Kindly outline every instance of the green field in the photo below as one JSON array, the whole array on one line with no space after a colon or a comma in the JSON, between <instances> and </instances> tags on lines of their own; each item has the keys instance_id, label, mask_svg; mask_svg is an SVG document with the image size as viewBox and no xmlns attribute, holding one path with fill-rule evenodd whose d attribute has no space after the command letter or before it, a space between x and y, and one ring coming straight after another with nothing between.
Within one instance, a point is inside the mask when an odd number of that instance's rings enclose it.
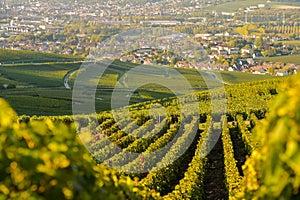
<instances>
[{"instance_id":1,"label":"green field","mask_svg":"<svg viewBox=\"0 0 300 200\"><path fill-rule=\"evenodd\" d=\"M0 81L0 85L12 83L18 86L22 86L45 87L58 87L62 86L62 78L67 72L71 70L79 67L79 64L23 64L25 65L4 66L0 66L0 74L1 79Z\"/></svg>"},{"instance_id":2,"label":"green field","mask_svg":"<svg viewBox=\"0 0 300 200\"><path fill-rule=\"evenodd\" d=\"M300 40L294 40L290 41L281 41L275 42L277 45L279 43L290 46L300 46Z\"/></svg>"},{"instance_id":3,"label":"green field","mask_svg":"<svg viewBox=\"0 0 300 200\"><path fill-rule=\"evenodd\" d=\"M3 64L21 63L25 63L50 62L65 61L69 60L72 61L77 60L81 60L84 58L77 56L67 55L55 54L47 53L43 53L27 50L14 50L0 49L0 63Z\"/></svg>"},{"instance_id":4,"label":"green field","mask_svg":"<svg viewBox=\"0 0 300 200\"><path fill-rule=\"evenodd\" d=\"M68 83L71 88L72 88L80 67L82 63L62 62L59 58L66 58L61 55L44 54L28 51L9 51L5 50L0 53L0 60L4 59L12 61L15 55L16 61L24 60L24 58L36 61L43 59L57 58L57 62L49 63L25 63L0 65L0 96L6 99L19 114L36 115L72 115L72 90L65 87L64 79L67 74L71 74ZM221 81L227 85L246 82L274 78L270 76L264 76L242 73L220 72L222 79L217 80L212 78L211 72L206 72L201 74L195 69L176 69L179 74L174 73L166 70L164 75L157 73L157 70L166 69L161 66L147 66L146 70L133 81L142 82L150 76L159 80L168 80L168 83L180 87L180 77L182 74L191 85L194 91L198 91L207 90L207 83L210 88L219 85L218 82ZM99 112L111 109L111 97L116 84L122 77L127 72L137 65L129 63L125 63L118 61L114 61L105 71L101 78L96 77L89 80L89 84L97 84L97 89L95 99L96 112ZM162 84L142 84L134 93L131 97L130 104L153 100L166 98L174 96L174 93ZM180 95L190 94L192 92L185 89L177 89L177 93ZM122 84L127 85L130 80L125 79ZM100 63L98 67L103 67Z\"/></svg>"},{"instance_id":5,"label":"green field","mask_svg":"<svg viewBox=\"0 0 300 200\"><path fill-rule=\"evenodd\" d=\"M72 91L65 88L63 80L65 75L69 72L79 68L81 64L43 64L39 65L0 66L0 85L2 88L0 91L0 97L7 99L19 114L36 115L68 115L72 114L71 110L72 106ZM123 74L131 68L127 66L122 66L122 63L116 62L116 64L108 68L100 80L96 79L90 82L98 82L98 88L96 94L96 108L97 112L111 109L111 96L116 83ZM155 84L148 84L140 87L131 98L130 103L133 104L135 103L174 96L173 92L161 85ZM221 72L223 82L228 85L245 82L275 78L270 76L265 76L234 72ZM179 73L184 75L192 86L194 90L198 91L205 90L207 86L202 77L197 70L191 69L178 69ZM174 82L174 86L178 84L176 76L171 75L167 78ZM77 73L73 73L69 82L72 87ZM13 85L17 88L8 89L4 89L4 85ZM208 83L211 87L215 84L215 80L208 79ZM188 94L190 91L176 91L183 95ZM159 75L152 75L162 79L166 77Z\"/></svg>"},{"instance_id":6,"label":"green field","mask_svg":"<svg viewBox=\"0 0 300 200\"><path fill-rule=\"evenodd\" d=\"M234 72L221 72L221 75L223 79L224 83L231 85L232 84L237 84L245 82L250 82L254 81L263 80L274 79L274 77L273 76L263 75L257 75L248 73Z\"/></svg>"},{"instance_id":7,"label":"green field","mask_svg":"<svg viewBox=\"0 0 300 200\"><path fill-rule=\"evenodd\" d=\"M278 9L281 9L285 7L290 7L288 8L296 7L300 6L300 2L268 2L264 0L256 0L250 1L242 0L240 1L233 1L220 4L215 6L211 6L204 9L204 10L208 10L210 11L215 10L218 12L232 12L240 10L238 9L243 9L250 6L256 6L259 4L265 4L266 6L266 7Z\"/></svg>"},{"instance_id":8,"label":"green field","mask_svg":"<svg viewBox=\"0 0 300 200\"><path fill-rule=\"evenodd\" d=\"M264 61L273 62L273 63L277 62L286 63L290 63L298 65L300 65L300 55L291 55L289 56L280 56L265 58L261 59Z\"/></svg>"},{"instance_id":9,"label":"green field","mask_svg":"<svg viewBox=\"0 0 300 200\"><path fill-rule=\"evenodd\" d=\"M207 10L215 10L219 12L233 12L239 10L240 8L243 9L249 6L257 6L255 5L266 3L266 2L267 1L263 0L245 1L247 0L243 1L236 1L228 2L215 6L211 6L204 9Z\"/></svg>"},{"instance_id":10,"label":"green field","mask_svg":"<svg viewBox=\"0 0 300 200\"><path fill-rule=\"evenodd\" d=\"M273 8L277 9L292 8L297 7L299 10L300 2L272 2L271 4L270 2L270 7Z\"/></svg>"}]
</instances>

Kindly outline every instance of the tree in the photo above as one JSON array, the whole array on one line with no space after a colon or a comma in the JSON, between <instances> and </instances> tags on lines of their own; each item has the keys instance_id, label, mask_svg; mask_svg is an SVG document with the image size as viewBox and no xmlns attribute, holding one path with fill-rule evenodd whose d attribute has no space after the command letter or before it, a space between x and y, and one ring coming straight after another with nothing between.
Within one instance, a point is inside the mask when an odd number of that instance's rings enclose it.
<instances>
[{"instance_id":1,"label":"tree","mask_svg":"<svg viewBox=\"0 0 300 200\"><path fill-rule=\"evenodd\" d=\"M243 27L239 27L235 29L235 32L241 35L249 35L249 33L247 29Z\"/></svg>"},{"instance_id":2,"label":"tree","mask_svg":"<svg viewBox=\"0 0 300 200\"><path fill-rule=\"evenodd\" d=\"M263 46L264 45L263 40L261 37L257 37L259 38L256 38L254 44L258 50L261 50Z\"/></svg>"},{"instance_id":3,"label":"tree","mask_svg":"<svg viewBox=\"0 0 300 200\"><path fill-rule=\"evenodd\" d=\"M11 42L15 41L16 36L12 35L10 35L8 39L9 42Z\"/></svg>"},{"instance_id":4,"label":"tree","mask_svg":"<svg viewBox=\"0 0 300 200\"><path fill-rule=\"evenodd\" d=\"M229 63L226 59L223 64L226 66L229 66Z\"/></svg>"},{"instance_id":5,"label":"tree","mask_svg":"<svg viewBox=\"0 0 300 200\"><path fill-rule=\"evenodd\" d=\"M218 58L217 62L219 63L223 63L224 61L224 56L220 55Z\"/></svg>"},{"instance_id":6,"label":"tree","mask_svg":"<svg viewBox=\"0 0 300 200\"><path fill-rule=\"evenodd\" d=\"M237 47L238 42L236 41L238 40L232 39L231 39L228 44L229 47Z\"/></svg>"},{"instance_id":7,"label":"tree","mask_svg":"<svg viewBox=\"0 0 300 200\"><path fill-rule=\"evenodd\" d=\"M271 68L267 68L269 69L267 70L269 74L274 75L275 73L275 68L273 67L269 67Z\"/></svg>"},{"instance_id":8,"label":"tree","mask_svg":"<svg viewBox=\"0 0 300 200\"><path fill-rule=\"evenodd\" d=\"M14 40L17 41L24 41L25 39L26 38L22 35L17 35Z\"/></svg>"},{"instance_id":9,"label":"tree","mask_svg":"<svg viewBox=\"0 0 300 200\"><path fill-rule=\"evenodd\" d=\"M238 58L240 56L236 55L233 55L232 58L230 65L233 66Z\"/></svg>"},{"instance_id":10,"label":"tree","mask_svg":"<svg viewBox=\"0 0 300 200\"><path fill-rule=\"evenodd\" d=\"M247 49L251 49L250 45L248 44L247 44L242 48Z\"/></svg>"}]
</instances>

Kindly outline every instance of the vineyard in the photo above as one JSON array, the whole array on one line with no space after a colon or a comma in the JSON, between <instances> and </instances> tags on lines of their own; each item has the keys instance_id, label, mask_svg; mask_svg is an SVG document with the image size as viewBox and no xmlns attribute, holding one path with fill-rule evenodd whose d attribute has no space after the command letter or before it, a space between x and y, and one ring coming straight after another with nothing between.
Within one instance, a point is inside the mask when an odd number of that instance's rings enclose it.
<instances>
[{"instance_id":1,"label":"vineyard","mask_svg":"<svg viewBox=\"0 0 300 200\"><path fill-rule=\"evenodd\" d=\"M181 97L189 112L181 112L178 99L173 97L134 104L129 106L130 116L119 116L121 123L115 120L111 111L102 112L94 116L66 116L40 117L18 116L4 100L0 100L0 174L0 199L166 199L290 199L299 198L300 176L299 166L300 162L299 155L300 150L299 127L300 99L298 93L300 86L299 76L287 79L266 80L226 86L226 97L216 89L209 91L201 91L194 95ZM160 116L147 112L157 103L165 107L166 115ZM211 102L215 101L220 106L225 98L227 103L226 113L220 108L212 108ZM157 151L167 146L166 152ZM194 111L195 105L199 105L199 111ZM179 151L183 151L182 155L178 156ZM114 169L106 166L113 165ZM88 146L89 153L84 146Z\"/></svg>"},{"instance_id":2,"label":"vineyard","mask_svg":"<svg viewBox=\"0 0 300 200\"><path fill-rule=\"evenodd\" d=\"M19 115L72 115L72 91L64 87L64 78L71 72L72 76L70 76L69 84L72 88L77 70L81 67L81 63L41 63L35 64L26 63L15 65L0 65L0 97L6 99ZM110 103L113 90L120 77L131 69L137 65L129 63L123 63L119 61L115 61L105 72L100 79L92 79L91 82L95 81L99 82L98 84L96 105L97 113L111 109ZM169 90L156 84L149 84L136 90L136 95L132 98L130 103L133 104L154 99L162 99L173 95ZM247 81L252 81L270 79L275 78L271 76L263 76L244 73L224 72L220 72L224 81L228 84L232 84L241 83ZM178 69L179 72L184 75L191 84L194 90L202 90L206 88L206 84L202 76L199 76L199 72L194 69ZM25 53L18 55L25 60ZM210 85L214 85L214 81L210 81ZM152 75L156 77L161 75ZM169 78L178 78L174 76ZM174 80L174 84L178 83ZM161 76L162 79L166 77Z\"/></svg>"},{"instance_id":3,"label":"vineyard","mask_svg":"<svg viewBox=\"0 0 300 200\"><path fill-rule=\"evenodd\" d=\"M33 51L27 50L14 50L0 49L0 63L3 64L8 64L27 63L31 63L48 62L69 61L82 60L83 58L78 56L64 55L55 54L47 53L41 53Z\"/></svg>"}]
</instances>

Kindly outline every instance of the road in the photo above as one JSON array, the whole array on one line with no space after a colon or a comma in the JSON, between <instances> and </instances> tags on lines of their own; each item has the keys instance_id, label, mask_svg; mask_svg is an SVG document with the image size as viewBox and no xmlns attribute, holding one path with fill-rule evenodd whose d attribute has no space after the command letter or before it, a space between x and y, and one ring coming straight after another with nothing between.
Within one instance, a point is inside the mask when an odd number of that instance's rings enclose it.
<instances>
[{"instance_id":1,"label":"road","mask_svg":"<svg viewBox=\"0 0 300 200\"><path fill-rule=\"evenodd\" d=\"M70 76L75 73L78 69L74 69L70 71L64 76L63 80L65 89L66 88L67 89L71 89L70 85L69 84Z\"/></svg>"}]
</instances>

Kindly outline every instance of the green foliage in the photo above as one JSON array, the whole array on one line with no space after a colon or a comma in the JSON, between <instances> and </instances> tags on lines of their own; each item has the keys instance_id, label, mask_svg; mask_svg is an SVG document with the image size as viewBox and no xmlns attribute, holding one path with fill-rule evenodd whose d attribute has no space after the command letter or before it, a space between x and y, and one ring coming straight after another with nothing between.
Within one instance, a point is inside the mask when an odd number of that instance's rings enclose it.
<instances>
[{"instance_id":1,"label":"green foliage","mask_svg":"<svg viewBox=\"0 0 300 200\"><path fill-rule=\"evenodd\" d=\"M262 29L258 28L256 24L254 23L248 23L250 24L246 24L242 27L239 27L234 30L237 33L241 35L255 35L262 34L264 33L264 29Z\"/></svg>"},{"instance_id":2,"label":"green foliage","mask_svg":"<svg viewBox=\"0 0 300 200\"><path fill-rule=\"evenodd\" d=\"M113 170L101 165L96 166L86 150L81 145L73 126L68 126L60 122L54 122L49 119L39 120L32 120L26 123L22 121L17 122L17 116L15 113L4 100L0 100L0 162L1 160L0 171L1 175L0 182L0 199L126 199L130 198L137 199L146 199L158 197L156 193L139 186L127 177L121 177Z\"/></svg>"},{"instance_id":3,"label":"green foliage","mask_svg":"<svg viewBox=\"0 0 300 200\"><path fill-rule=\"evenodd\" d=\"M64 84L63 79L68 72L76 70L80 67L80 63L70 64L72 63L56 64L28 64L12 66L0 66L0 96L6 99L20 115L24 114L31 115L70 115L72 112L72 91L64 89ZM96 93L96 111L99 112L111 109L111 98L114 87L120 77L134 66L133 64L116 61L105 71L104 76L100 79L90 80L98 82L98 89ZM131 98L130 104L147 101L155 99L161 99L173 96L172 92L164 87L156 84L149 84L142 87L137 90L137 95ZM246 74L248 73L221 72L225 84L233 84L259 80L269 79L275 77ZM180 74L185 76L195 90L204 90L207 86L202 76L201 77L196 69L178 69ZM4 89L3 85L8 84L17 87L13 89ZM216 84L215 80L205 77L209 80L208 84L212 86ZM69 81L71 88L75 78L75 72ZM174 80L174 85L177 85L177 76L169 77ZM149 66L150 71L153 66ZM186 91L181 92L186 94Z\"/></svg>"},{"instance_id":4,"label":"green foliage","mask_svg":"<svg viewBox=\"0 0 300 200\"><path fill-rule=\"evenodd\" d=\"M150 172L145 178L141 180L141 184L160 192L162 194L166 194L172 191L173 187L172 183L177 182L181 175L184 169L185 165L184 163L189 163L189 160L193 154L195 150L193 147L197 142L199 135L193 138L191 134L198 130L197 118L195 116L190 123L186 124L184 128L184 132L173 144L168 151L161 160L161 161L157 163L155 168L152 170ZM176 158L180 152L185 152L179 157L176 161ZM183 151L187 146L187 144L191 144L188 150ZM170 163L167 167L165 163ZM170 161L174 161L171 164ZM155 160L155 158L152 159Z\"/></svg>"},{"instance_id":5,"label":"green foliage","mask_svg":"<svg viewBox=\"0 0 300 200\"><path fill-rule=\"evenodd\" d=\"M298 75L288 82L287 87L289 89L278 97L271 107L271 110L266 119L256 129L256 138L260 141L261 147L253 152L251 158L247 160L244 167L245 181L243 185L243 192L239 195L243 198L250 199L294 199L299 198L300 176L299 165L300 167L300 161L299 157L300 153L300 141L299 137L300 129L299 125L300 119L300 98L299 96L300 80Z\"/></svg>"},{"instance_id":6,"label":"green foliage","mask_svg":"<svg viewBox=\"0 0 300 200\"><path fill-rule=\"evenodd\" d=\"M28 50L12 50L0 49L0 63L7 63L11 64L12 62L14 63L27 62L25 63L36 62L47 62L51 61L53 62L65 60L65 61L69 60L73 61L74 60L80 60L84 59L82 57L56 54L44 53L36 52Z\"/></svg>"},{"instance_id":7,"label":"green foliage","mask_svg":"<svg viewBox=\"0 0 300 200\"><path fill-rule=\"evenodd\" d=\"M164 196L163 195L163 199L168 200L179 199L177 200L186 199L202 199L204 191L203 190L203 184L205 172L205 168L207 160L205 154L207 151L209 134L211 134L212 123L211 122L211 117L208 117L206 124L205 131L201 135L195 151L195 154L192 160L189 164L189 166L183 177L172 192Z\"/></svg>"},{"instance_id":8,"label":"green foliage","mask_svg":"<svg viewBox=\"0 0 300 200\"><path fill-rule=\"evenodd\" d=\"M248 82L253 82L261 80L268 80L276 78L272 76L267 76L256 75L248 73L234 72L230 72L222 71L224 72L220 72L220 73L225 84L231 85L232 84L236 84Z\"/></svg>"},{"instance_id":9,"label":"green foliage","mask_svg":"<svg viewBox=\"0 0 300 200\"><path fill-rule=\"evenodd\" d=\"M239 173L236 163L237 162L234 157L233 142L232 144L231 138L229 133L228 124L226 117L227 116L223 116L222 119L222 138L224 153L224 154L225 176L227 189L229 194L229 199L235 199L235 194L236 194L241 191L240 190L240 185L242 181L242 178Z\"/></svg>"},{"instance_id":10,"label":"green foliage","mask_svg":"<svg viewBox=\"0 0 300 200\"><path fill-rule=\"evenodd\" d=\"M259 144L255 140L253 137L252 133L250 132L244 122L243 116L241 115L237 115L236 118L236 120L238 124L238 128L241 133L242 137L243 142L244 140L246 150L247 150L249 154L258 147Z\"/></svg>"},{"instance_id":11,"label":"green foliage","mask_svg":"<svg viewBox=\"0 0 300 200\"><path fill-rule=\"evenodd\" d=\"M205 10L215 10L219 12L233 12L239 10L241 8L245 8L249 6L256 5L261 3L265 3L265 1L264 0L260 0L246 1L244 0L240 1L234 0L232 1L223 1L223 3L219 1L220 4L219 5L215 5L205 8Z\"/></svg>"},{"instance_id":12,"label":"green foliage","mask_svg":"<svg viewBox=\"0 0 300 200\"><path fill-rule=\"evenodd\" d=\"M261 37L257 37L259 38L256 38L254 43L257 49L260 50L263 48L264 43L262 38Z\"/></svg>"},{"instance_id":13,"label":"green foliage","mask_svg":"<svg viewBox=\"0 0 300 200\"><path fill-rule=\"evenodd\" d=\"M249 115L251 113L255 113L258 118L264 118L264 116L269 107L270 100L274 98L276 93L281 93L282 91L280 85L286 81L286 77L281 79L276 79L272 80L264 81L251 82L242 84L238 84L226 87L227 107L226 113L230 116L235 117L237 113Z\"/></svg>"},{"instance_id":14,"label":"green foliage","mask_svg":"<svg viewBox=\"0 0 300 200\"><path fill-rule=\"evenodd\" d=\"M152 138L140 138L133 143L128 147L128 149L132 149L133 151L142 152L141 155L136 158L131 162L124 166L129 169L133 170L137 167L142 167L146 169L150 168L152 159L150 159L150 155L149 152L152 152L158 150L166 145L174 136L176 134L179 127L178 123L173 124L167 123L166 126L164 124L163 128L160 126L158 126L151 131L150 134L156 133L157 136ZM142 164L141 162L141 158L143 158L142 160L144 160ZM161 155L156 154L157 158Z\"/></svg>"},{"instance_id":15,"label":"green foliage","mask_svg":"<svg viewBox=\"0 0 300 200\"><path fill-rule=\"evenodd\" d=\"M288 56L279 56L267 58L264 58L261 60L275 63L277 62L286 63L290 63L300 65L300 55L292 55Z\"/></svg>"}]
</instances>

